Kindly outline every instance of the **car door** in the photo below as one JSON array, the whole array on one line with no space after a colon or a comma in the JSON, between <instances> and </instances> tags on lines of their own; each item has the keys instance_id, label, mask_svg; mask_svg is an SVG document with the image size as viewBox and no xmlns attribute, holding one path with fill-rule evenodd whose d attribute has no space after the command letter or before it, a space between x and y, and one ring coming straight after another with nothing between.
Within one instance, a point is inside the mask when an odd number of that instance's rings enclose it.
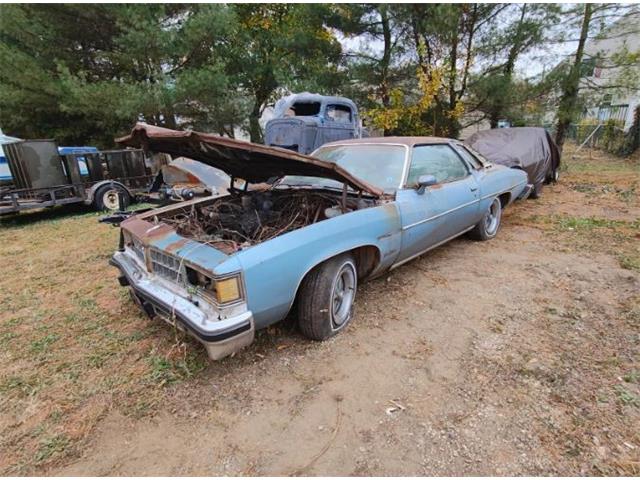
<instances>
[{"instance_id":1,"label":"car door","mask_svg":"<svg viewBox=\"0 0 640 480\"><path fill-rule=\"evenodd\" d=\"M396 198L400 210L402 227L402 248L397 263L406 261L423 252L438 245L470 228L477 223L479 195L478 184L467 163L447 144L433 144L413 146L405 188L399 190ZM438 183L425 189L422 193L417 187L419 177L425 175L434 175Z\"/></svg>"}]
</instances>

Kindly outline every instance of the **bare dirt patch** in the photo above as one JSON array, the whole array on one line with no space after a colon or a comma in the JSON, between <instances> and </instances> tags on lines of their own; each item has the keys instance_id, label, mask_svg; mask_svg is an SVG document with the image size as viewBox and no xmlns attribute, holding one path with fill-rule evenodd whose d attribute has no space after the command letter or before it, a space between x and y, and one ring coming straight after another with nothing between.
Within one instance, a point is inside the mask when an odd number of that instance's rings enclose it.
<instances>
[{"instance_id":1,"label":"bare dirt patch","mask_svg":"<svg viewBox=\"0 0 640 480\"><path fill-rule=\"evenodd\" d=\"M1 472L77 475L321 475L537 475L640 474L640 364L640 204L634 190L640 181L638 164L595 155L571 161L559 184L546 189L541 200L516 204L507 211L499 236L489 243L458 239L379 279L361 286L354 323L342 334L325 343L307 342L287 323L260 333L256 343L232 358L211 364L198 344L177 336L164 325L143 319L118 285L106 261L117 240L117 231L98 224L96 214L46 216L34 222L9 221L0 232L1 257L17 271L0 279L3 310L0 316L0 439Z\"/></svg>"}]
</instances>

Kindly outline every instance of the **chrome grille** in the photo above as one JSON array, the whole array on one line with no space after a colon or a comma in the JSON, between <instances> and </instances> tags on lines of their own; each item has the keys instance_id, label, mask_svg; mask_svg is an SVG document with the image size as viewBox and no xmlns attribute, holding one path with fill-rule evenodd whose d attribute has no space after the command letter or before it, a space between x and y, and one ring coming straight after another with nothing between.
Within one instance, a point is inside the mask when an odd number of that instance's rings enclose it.
<instances>
[{"instance_id":1,"label":"chrome grille","mask_svg":"<svg viewBox=\"0 0 640 480\"><path fill-rule=\"evenodd\" d=\"M175 282L182 283L183 279L184 266L181 265L180 259L162 252L154 249L149 249L149 256L151 263L152 271L157 274L167 279Z\"/></svg>"}]
</instances>

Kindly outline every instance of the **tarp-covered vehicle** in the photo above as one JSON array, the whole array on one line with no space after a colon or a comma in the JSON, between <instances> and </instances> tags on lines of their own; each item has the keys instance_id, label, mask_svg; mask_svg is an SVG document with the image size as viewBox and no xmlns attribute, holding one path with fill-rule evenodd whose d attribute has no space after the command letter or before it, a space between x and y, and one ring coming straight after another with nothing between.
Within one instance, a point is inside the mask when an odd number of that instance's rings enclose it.
<instances>
[{"instance_id":1,"label":"tarp-covered vehicle","mask_svg":"<svg viewBox=\"0 0 640 480\"><path fill-rule=\"evenodd\" d=\"M349 140L327 144L308 156L282 149L194 132L180 132L138 123L130 135L118 141L126 146L142 146L174 156L186 156L226 172L231 178L229 194L193 200L132 216L121 223L121 242L111 261L120 271L119 283L132 288L134 297L149 316L157 316L190 333L206 346L209 356L214 359L228 355L253 341L254 331L284 319L296 301L300 330L309 338L321 341L343 330L350 321L358 282L380 275L468 231L477 240L493 239L499 231L502 210L526 192L527 181L525 172L490 164L472 155L456 140L427 137L397 137Z\"/></svg>"},{"instance_id":2,"label":"tarp-covered vehicle","mask_svg":"<svg viewBox=\"0 0 640 480\"><path fill-rule=\"evenodd\" d=\"M560 157L559 151L554 141L545 129L536 127L516 127L479 131L470 136L464 143L494 163L523 170L527 173L529 183L532 187L531 198L536 198L540 196L543 184L557 181L559 177Z\"/></svg>"}]
</instances>

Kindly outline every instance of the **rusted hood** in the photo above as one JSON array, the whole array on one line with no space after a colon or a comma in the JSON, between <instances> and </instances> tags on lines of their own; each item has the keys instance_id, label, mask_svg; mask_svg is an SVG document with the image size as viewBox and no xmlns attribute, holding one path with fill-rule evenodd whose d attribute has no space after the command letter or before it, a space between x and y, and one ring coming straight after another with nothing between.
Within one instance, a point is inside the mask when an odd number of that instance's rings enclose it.
<instances>
[{"instance_id":1,"label":"rusted hood","mask_svg":"<svg viewBox=\"0 0 640 480\"><path fill-rule=\"evenodd\" d=\"M378 196L382 195L382 190L354 176L339 166L319 159L280 148L236 140L211 134L189 131L177 131L138 122L130 135L115 140L122 145L170 154L175 157L182 156L196 160L221 170L234 177L241 178L251 183L264 182L271 178L289 175L296 175L328 178L347 184L356 189Z\"/></svg>"}]
</instances>

